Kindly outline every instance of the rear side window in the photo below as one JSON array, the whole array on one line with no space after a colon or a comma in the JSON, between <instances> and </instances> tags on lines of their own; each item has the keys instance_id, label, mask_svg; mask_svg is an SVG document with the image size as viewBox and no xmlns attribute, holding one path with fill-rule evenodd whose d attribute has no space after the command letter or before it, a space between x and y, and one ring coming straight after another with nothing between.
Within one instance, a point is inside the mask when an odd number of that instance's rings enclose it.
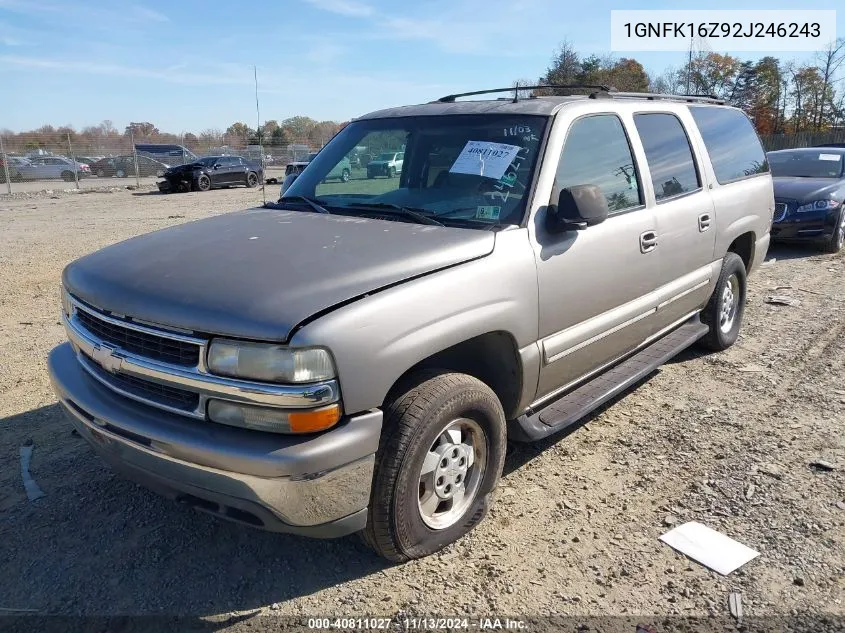
<instances>
[{"instance_id":1,"label":"rear side window","mask_svg":"<svg viewBox=\"0 0 845 633\"><path fill-rule=\"evenodd\" d=\"M628 139L620 119L613 114L588 116L575 121L568 132L559 162L556 177L556 186L558 190L577 185L593 185L598 187L607 198L610 213L619 212L642 204L633 158Z\"/></svg>"},{"instance_id":2,"label":"rear side window","mask_svg":"<svg viewBox=\"0 0 845 633\"><path fill-rule=\"evenodd\" d=\"M635 114L634 121L643 144L655 193L655 197L658 201L694 191L700 188L700 182L687 135L680 121L675 115L666 113Z\"/></svg>"},{"instance_id":3,"label":"rear side window","mask_svg":"<svg viewBox=\"0 0 845 633\"><path fill-rule=\"evenodd\" d=\"M717 180L721 185L769 171L766 156L758 137L749 119L741 112L733 109L702 106L694 106L689 108L700 131L712 163Z\"/></svg>"}]
</instances>

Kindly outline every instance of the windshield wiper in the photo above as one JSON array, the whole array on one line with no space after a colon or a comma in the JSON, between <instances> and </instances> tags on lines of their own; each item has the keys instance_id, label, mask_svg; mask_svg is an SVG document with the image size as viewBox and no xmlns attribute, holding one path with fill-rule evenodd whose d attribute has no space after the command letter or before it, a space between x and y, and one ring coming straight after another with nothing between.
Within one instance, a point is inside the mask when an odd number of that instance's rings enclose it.
<instances>
[{"instance_id":1,"label":"windshield wiper","mask_svg":"<svg viewBox=\"0 0 845 633\"><path fill-rule=\"evenodd\" d=\"M309 206L316 212L326 214L330 214L330 211L321 205L314 199L306 196L296 195L292 196L281 197L278 202L280 204L285 204L286 201L300 200L305 202Z\"/></svg>"},{"instance_id":2,"label":"windshield wiper","mask_svg":"<svg viewBox=\"0 0 845 633\"><path fill-rule=\"evenodd\" d=\"M347 208L355 207L358 208L368 208L381 210L408 218L412 219L421 224L443 226L445 225L431 217L420 212L425 210L418 210L390 203L350 203Z\"/></svg>"}]
</instances>

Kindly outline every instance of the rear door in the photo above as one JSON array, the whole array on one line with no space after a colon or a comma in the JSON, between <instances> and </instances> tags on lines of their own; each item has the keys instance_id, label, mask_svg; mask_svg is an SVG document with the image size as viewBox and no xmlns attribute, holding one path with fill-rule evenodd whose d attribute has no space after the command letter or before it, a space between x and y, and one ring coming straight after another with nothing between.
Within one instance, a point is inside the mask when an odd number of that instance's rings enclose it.
<instances>
[{"instance_id":1,"label":"rear door","mask_svg":"<svg viewBox=\"0 0 845 633\"><path fill-rule=\"evenodd\" d=\"M659 264L655 278L658 303L657 319L661 327L668 327L690 315L704 305L709 297L713 273L712 265L716 232L714 205L711 193L706 184L698 152L694 150L686 126L693 124L687 110L676 112L654 111L635 113L633 118L641 143L647 169L643 169L651 183L649 204L653 204L657 232L655 253Z\"/></svg>"}]
</instances>

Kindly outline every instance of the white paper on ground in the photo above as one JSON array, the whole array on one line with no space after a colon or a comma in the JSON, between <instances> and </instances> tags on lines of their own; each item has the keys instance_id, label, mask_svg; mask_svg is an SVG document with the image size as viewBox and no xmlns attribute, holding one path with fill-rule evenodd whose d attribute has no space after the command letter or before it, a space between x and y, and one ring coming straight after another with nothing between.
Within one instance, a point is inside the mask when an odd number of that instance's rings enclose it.
<instances>
[{"instance_id":1,"label":"white paper on ground","mask_svg":"<svg viewBox=\"0 0 845 633\"><path fill-rule=\"evenodd\" d=\"M661 536L660 540L682 553L723 575L727 575L759 555L758 552L698 522L688 522L673 529Z\"/></svg>"},{"instance_id":2,"label":"white paper on ground","mask_svg":"<svg viewBox=\"0 0 845 633\"><path fill-rule=\"evenodd\" d=\"M33 501L46 495L38 486L31 476L29 470L33 450L33 446L28 446L20 447L19 451L21 462L21 472L25 490L29 500Z\"/></svg>"},{"instance_id":3,"label":"white paper on ground","mask_svg":"<svg viewBox=\"0 0 845 633\"><path fill-rule=\"evenodd\" d=\"M502 177L520 150L520 146L484 141L477 141L469 140L449 170L452 173L461 173L482 176L498 180Z\"/></svg>"}]
</instances>

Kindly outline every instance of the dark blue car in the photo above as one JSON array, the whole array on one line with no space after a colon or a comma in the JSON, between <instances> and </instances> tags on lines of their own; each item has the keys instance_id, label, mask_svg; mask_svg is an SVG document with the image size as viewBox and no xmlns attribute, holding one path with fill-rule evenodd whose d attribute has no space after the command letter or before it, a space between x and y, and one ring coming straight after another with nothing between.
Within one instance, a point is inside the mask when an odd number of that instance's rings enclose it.
<instances>
[{"instance_id":1,"label":"dark blue car","mask_svg":"<svg viewBox=\"0 0 845 633\"><path fill-rule=\"evenodd\" d=\"M845 148L831 147L814 147L768 152L768 157L774 185L775 209L770 237L775 241L790 241L816 243L827 252L835 253L841 250L845 241L845 213L843 206L845 195Z\"/></svg>"}]
</instances>

